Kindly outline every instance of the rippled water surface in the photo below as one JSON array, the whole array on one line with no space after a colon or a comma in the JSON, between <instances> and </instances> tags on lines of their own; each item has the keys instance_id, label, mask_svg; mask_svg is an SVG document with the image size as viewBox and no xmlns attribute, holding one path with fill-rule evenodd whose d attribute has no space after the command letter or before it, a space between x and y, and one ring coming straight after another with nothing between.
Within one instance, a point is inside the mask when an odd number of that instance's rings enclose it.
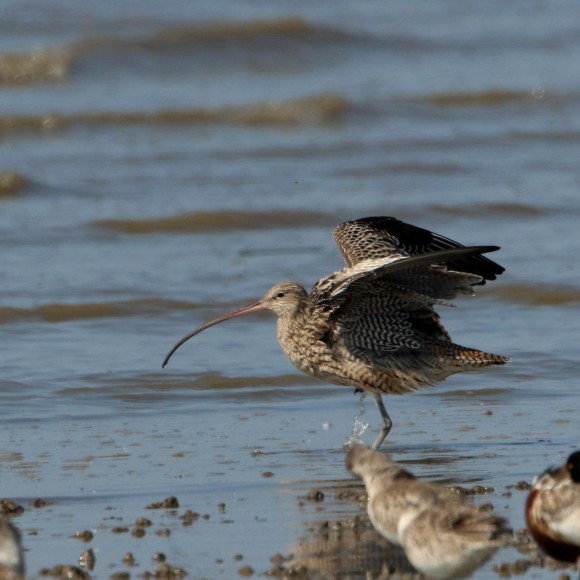
<instances>
[{"instance_id":1,"label":"rippled water surface","mask_svg":"<svg viewBox=\"0 0 580 580\"><path fill-rule=\"evenodd\" d=\"M5 1L0 7L0 235L3 250L0 328L4 356L0 403L4 432L0 449L1 496L21 503L26 511L14 520L23 532L29 575L57 564L74 564L89 546L96 552L95 579L128 569L133 576L155 568L150 556L159 551L193 578L234 578L245 565L257 575L273 567L270 556L295 554L325 578L362 578L381 558L350 538L317 537L320 523L364 515L357 503L341 500L337 490L355 485L344 468L342 447L361 408L351 389L323 384L300 374L278 349L273 318L255 315L217 326L183 346L162 372L161 360L178 338L208 319L255 300L277 281L298 280L307 286L342 266L331 229L343 220L372 215L392 215L468 244L497 244L503 249L492 257L507 268L502 278L441 312L457 343L511 356L510 365L482 373L458 375L428 391L386 400L395 425L388 441L395 460L409 463L416 474L439 482L494 487L484 498L517 529L522 527L525 492L506 488L560 461L578 444L577 409L580 206L580 77L575 73L580 56L580 5L550 0L472 5L455 0L433 3L313 2L77 2ZM360 564L304 555L334 540ZM497 578L493 565L527 558L512 548L501 551L475 577ZM379 421L375 406L367 400L363 419L371 424L363 439L370 444ZM145 509L170 496L178 497L178 509ZM143 538L134 531L138 516L152 520ZM548 578L555 574L533 566L523 577ZM89 545L71 537L82 529L95 532ZM321 504L303 499L314 488L325 492ZM132 551L138 564L127 569L121 558ZM30 507L36 497L50 502L46 507Z\"/></svg>"}]
</instances>

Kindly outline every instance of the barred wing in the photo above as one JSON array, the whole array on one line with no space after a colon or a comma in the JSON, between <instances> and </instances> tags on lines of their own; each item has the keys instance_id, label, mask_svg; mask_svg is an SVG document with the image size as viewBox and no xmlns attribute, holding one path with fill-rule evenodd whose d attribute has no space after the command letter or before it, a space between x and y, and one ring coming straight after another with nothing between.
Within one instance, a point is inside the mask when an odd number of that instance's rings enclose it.
<instances>
[{"instance_id":1,"label":"barred wing","mask_svg":"<svg viewBox=\"0 0 580 580\"><path fill-rule=\"evenodd\" d=\"M498 250L493 246L455 248L412 257L372 259L360 262L318 282L312 293L312 303L326 313L327 327L325 340L337 357L355 359L366 362L377 368L407 370L409 384L405 387L414 388L436 381L449 374L449 365L474 366L504 362L505 359L453 344L432 305L453 298L460 293L472 293L472 286L481 282L481 276L448 269L445 264L454 264L461 260L469 260L483 253Z\"/></svg>"},{"instance_id":2,"label":"barred wing","mask_svg":"<svg viewBox=\"0 0 580 580\"><path fill-rule=\"evenodd\" d=\"M422 228L405 223L393 217L368 217L342 223L334 230L334 238L349 268L361 262L370 259L422 255L437 251L466 247L450 239ZM448 263L448 268L456 271L475 274L481 277L481 281L477 284L484 285L486 280L493 280L504 271L503 267L481 255L471 255L466 257L460 257Z\"/></svg>"}]
</instances>

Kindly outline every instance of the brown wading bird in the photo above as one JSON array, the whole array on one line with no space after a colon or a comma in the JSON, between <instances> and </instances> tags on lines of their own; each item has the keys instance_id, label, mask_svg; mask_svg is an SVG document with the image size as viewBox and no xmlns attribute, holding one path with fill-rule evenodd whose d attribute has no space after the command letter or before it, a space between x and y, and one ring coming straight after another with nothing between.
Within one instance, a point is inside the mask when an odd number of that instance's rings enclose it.
<instances>
[{"instance_id":1,"label":"brown wading bird","mask_svg":"<svg viewBox=\"0 0 580 580\"><path fill-rule=\"evenodd\" d=\"M535 479L527 499L525 511L527 525L533 537L545 553L554 558L566 562L575 563L579 561L580 555L580 450L570 455L565 465L554 469L548 469Z\"/></svg>"},{"instance_id":2,"label":"brown wading bird","mask_svg":"<svg viewBox=\"0 0 580 580\"><path fill-rule=\"evenodd\" d=\"M300 370L333 384L352 386L375 396L384 425L373 447L378 448L393 425L381 398L381 394L401 394L434 384L457 372L506 363L508 358L453 344L433 307L462 294L473 295L473 285L482 285L503 272L504 268L480 254L499 250L497 246L466 247L452 240L391 217L368 217L340 224L334 231L334 237L346 262L346 268L318 281L309 295L299 283L290 282L274 285L259 302L208 322L181 339L166 356L162 367L184 342L210 326L240 315L265 309L272 310L278 317L278 339L285 353Z\"/></svg>"}]
</instances>

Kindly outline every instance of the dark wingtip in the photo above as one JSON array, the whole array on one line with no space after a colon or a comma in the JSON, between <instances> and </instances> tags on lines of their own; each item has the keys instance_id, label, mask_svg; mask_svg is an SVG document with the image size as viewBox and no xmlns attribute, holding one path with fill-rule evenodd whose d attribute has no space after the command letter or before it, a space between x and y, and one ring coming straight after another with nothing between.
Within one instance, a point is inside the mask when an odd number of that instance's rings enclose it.
<instances>
[{"instance_id":1,"label":"dark wingtip","mask_svg":"<svg viewBox=\"0 0 580 580\"><path fill-rule=\"evenodd\" d=\"M347 224L358 224L364 229L376 232L379 238L386 236L388 245L401 249L411 255L419 255L441 250L465 247L464 245L423 228L409 224L391 216L370 216L349 221L337 226L340 228ZM505 271L505 268L481 254L499 250L500 246L487 246L480 252L448 263L448 267L459 271L479 275L484 279L475 285L484 285L486 281L494 280Z\"/></svg>"}]
</instances>

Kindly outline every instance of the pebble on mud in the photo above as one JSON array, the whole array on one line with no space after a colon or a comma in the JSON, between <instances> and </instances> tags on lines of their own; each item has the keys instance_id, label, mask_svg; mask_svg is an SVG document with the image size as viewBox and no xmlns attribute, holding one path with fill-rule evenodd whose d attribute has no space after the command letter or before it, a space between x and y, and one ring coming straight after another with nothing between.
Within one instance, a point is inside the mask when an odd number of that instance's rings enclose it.
<instances>
[{"instance_id":1,"label":"pebble on mud","mask_svg":"<svg viewBox=\"0 0 580 580\"><path fill-rule=\"evenodd\" d=\"M20 514L25 511L23 507L15 502L11 500L7 499L0 499L0 515L5 516L10 516Z\"/></svg>"},{"instance_id":2,"label":"pebble on mud","mask_svg":"<svg viewBox=\"0 0 580 580\"><path fill-rule=\"evenodd\" d=\"M116 534L127 533L129 532L129 528L127 527L117 526L119 527L113 527L111 531Z\"/></svg>"},{"instance_id":3,"label":"pebble on mud","mask_svg":"<svg viewBox=\"0 0 580 580\"><path fill-rule=\"evenodd\" d=\"M529 560L518 560L512 563L502 563L493 567L494 572L495 572L501 577L507 578L513 575L520 575L525 573L529 568L531 564Z\"/></svg>"},{"instance_id":4,"label":"pebble on mud","mask_svg":"<svg viewBox=\"0 0 580 580\"><path fill-rule=\"evenodd\" d=\"M51 568L46 568L42 569L37 573L41 576L51 576L55 578L60 578L64 580L90 580L89 574L80 568L70 565L58 565Z\"/></svg>"},{"instance_id":5,"label":"pebble on mud","mask_svg":"<svg viewBox=\"0 0 580 580\"><path fill-rule=\"evenodd\" d=\"M94 536L93 532L89 530L83 530L85 531L80 531L75 533L73 537L74 538L84 542L87 543L93 540Z\"/></svg>"},{"instance_id":6,"label":"pebble on mud","mask_svg":"<svg viewBox=\"0 0 580 580\"><path fill-rule=\"evenodd\" d=\"M179 503L176 497L171 496L167 498L161 502L154 503L147 505L145 509L174 509L179 508Z\"/></svg>"},{"instance_id":7,"label":"pebble on mud","mask_svg":"<svg viewBox=\"0 0 580 580\"><path fill-rule=\"evenodd\" d=\"M448 489L460 495L480 495L495 492L494 488L490 486L475 485L471 488L466 488L462 486L449 486Z\"/></svg>"},{"instance_id":8,"label":"pebble on mud","mask_svg":"<svg viewBox=\"0 0 580 580\"><path fill-rule=\"evenodd\" d=\"M254 573L254 569L250 566L243 566L238 570L238 574L243 577L251 577Z\"/></svg>"},{"instance_id":9,"label":"pebble on mud","mask_svg":"<svg viewBox=\"0 0 580 580\"><path fill-rule=\"evenodd\" d=\"M30 506L36 508L40 508L52 505L53 503L54 502L48 500L44 500L40 498L37 498L29 503Z\"/></svg>"},{"instance_id":10,"label":"pebble on mud","mask_svg":"<svg viewBox=\"0 0 580 580\"><path fill-rule=\"evenodd\" d=\"M306 500L314 502L323 502L325 497L324 494L321 490L311 490L305 497Z\"/></svg>"},{"instance_id":11,"label":"pebble on mud","mask_svg":"<svg viewBox=\"0 0 580 580\"><path fill-rule=\"evenodd\" d=\"M79 566L88 570L92 571L96 562L95 552L91 549L89 549L82 552L79 556Z\"/></svg>"},{"instance_id":12,"label":"pebble on mud","mask_svg":"<svg viewBox=\"0 0 580 580\"><path fill-rule=\"evenodd\" d=\"M269 471L267 471L262 473L262 477L266 478L270 478L274 476L274 473Z\"/></svg>"},{"instance_id":13,"label":"pebble on mud","mask_svg":"<svg viewBox=\"0 0 580 580\"><path fill-rule=\"evenodd\" d=\"M183 526L189 526L191 525L200 518L200 514L191 510L187 510L178 518L183 521Z\"/></svg>"},{"instance_id":14,"label":"pebble on mud","mask_svg":"<svg viewBox=\"0 0 580 580\"><path fill-rule=\"evenodd\" d=\"M133 554L130 551L123 556L122 561L126 566L134 566L136 565L136 561Z\"/></svg>"},{"instance_id":15,"label":"pebble on mud","mask_svg":"<svg viewBox=\"0 0 580 580\"><path fill-rule=\"evenodd\" d=\"M289 559L288 558L279 553L272 555L269 561L276 566L280 566L285 562Z\"/></svg>"},{"instance_id":16,"label":"pebble on mud","mask_svg":"<svg viewBox=\"0 0 580 580\"><path fill-rule=\"evenodd\" d=\"M147 578L152 577L157 579L168 580L180 580L184 578L188 573L184 570L180 568L172 566L165 562L160 562L156 570L152 573L146 572L143 574L143 578Z\"/></svg>"}]
</instances>

